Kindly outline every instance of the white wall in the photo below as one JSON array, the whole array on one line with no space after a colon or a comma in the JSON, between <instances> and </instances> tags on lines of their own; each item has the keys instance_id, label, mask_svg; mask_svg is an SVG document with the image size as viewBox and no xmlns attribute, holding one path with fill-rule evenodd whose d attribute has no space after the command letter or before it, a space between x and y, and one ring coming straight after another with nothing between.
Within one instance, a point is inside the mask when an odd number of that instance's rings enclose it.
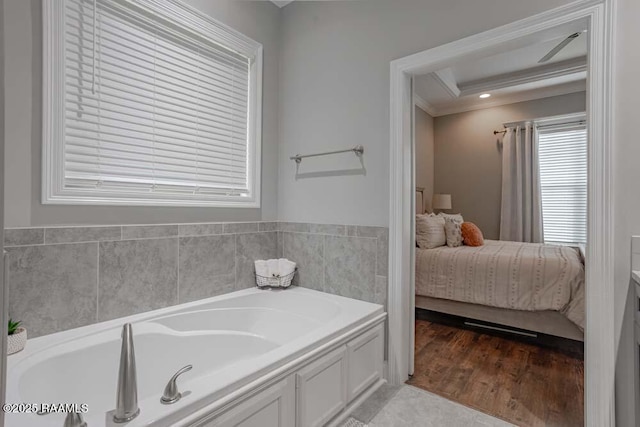
<instances>
[{"instance_id":1,"label":"white wall","mask_svg":"<svg viewBox=\"0 0 640 427\"><path fill-rule=\"evenodd\" d=\"M416 187L423 187L424 204L423 208L425 212L432 212L432 196L434 192L434 176L435 172L434 163L434 118L417 106L415 107L415 158L416 180Z\"/></svg>"},{"instance_id":2,"label":"white wall","mask_svg":"<svg viewBox=\"0 0 640 427\"><path fill-rule=\"evenodd\" d=\"M476 224L482 231L485 238L492 239L499 239L501 200L502 164L501 145L502 134L495 136L492 131L502 129L502 123L580 112L584 112L586 108L586 92L580 92L551 97L460 113L435 117L435 193L452 194L452 212L461 212L465 219Z\"/></svg>"},{"instance_id":3,"label":"white wall","mask_svg":"<svg viewBox=\"0 0 640 427\"><path fill-rule=\"evenodd\" d=\"M614 82L615 86L614 143L614 168L615 266L615 291L616 313L615 323L617 334L616 417L618 426L639 426L640 420L636 414L638 401L633 399L634 393L634 379L639 374L635 368L633 328L633 312L634 308L633 287L630 280L630 235L640 235L640 193L638 189L640 182L640 143L638 121L640 90L640 51L637 44L640 39L640 27L637 20L640 15L640 2L636 0L617 0L616 45Z\"/></svg>"},{"instance_id":4,"label":"white wall","mask_svg":"<svg viewBox=\"0 0 640 427\"><path fill-rule=\"evenodd\" d=\"M389 64L391 60L468 36L569 2L569 0L541 0L537 1L489 0L479 1L457 0L369 0L361 1L293 2L282 10L279 119L280 123L278 206L279 218L284 220L388 226L389 163ZM302 161L300 172L325 172L319 176L296 178L296 164L286 159L293 154L349 147L356 144L365 145L364 163L367 175L337 174L326 176L327 171L358 168L358 160L349 154Z\"/></svg>"},{"instance_id":5,"label":"white wall","mask_svg":"<svg viewBox=\"0 0 640 427\"><path fill-rule=\"evenodd\" d=\"M6 28L6 103L11 107L6 109L6 140L5 227L65 224L105 224L168 223L175 222L268 220L277 219L278 129L277 109L278 101L278 74L280 9L269 1L199 0L184 0L189 4L263 44L264 50L263 94L262 209L197 208L177 207L109 207L99 206L75 207L41 205L41 176L42 34L42 0L6 0L4 21Z\"/></svg>"},{"instance_id":6,"label":"white wall","mask_svg":"<svg viewBox=\"0 0 640 427\"><path fill-rule=\"evenodd\" d=\"M32 177L31 170L32 112L32 64L31 1L7 0L5 4L4 24L5 28L5 99L10 108L5 109L4 118L7 125L4 130L5 144L5 205L5 224L29 225L31 210L30 200Z\"/></svg>"},{"instance_id":7,"label":"white wall","mask_svg":"<svg viewBox=\"0 0 640 427\"><path fill-rule=\"evenodd\" d=\"M0 224L3 224L4 190L4 117L5 104L4 63L5 51L4 47L5 41L5 32L3 14L4 16L4 0L0 0ZM6 327L8 319L8 295L4 280L4 262L0 262L0 320L2 327L0 330L1 335L0 340L0 402L4 403L6 400L6 388L7 340L7 331ZM4 427L4 413L0 413L0 427ZM4 231L0 226L0 237L4 242Z\"/></svg>"}]
</instances>

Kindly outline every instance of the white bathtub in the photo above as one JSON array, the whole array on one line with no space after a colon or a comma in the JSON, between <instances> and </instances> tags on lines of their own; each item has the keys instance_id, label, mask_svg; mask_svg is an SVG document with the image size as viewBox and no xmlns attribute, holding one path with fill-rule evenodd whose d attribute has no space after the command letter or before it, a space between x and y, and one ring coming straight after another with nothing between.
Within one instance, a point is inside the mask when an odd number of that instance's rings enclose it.
<instances>
[{"instance_id":1,"label":"white bathtub","mask_svg":"<svg viewBox=\"0 0 640 427\"><path fill-rule=\"evenodd\" d=\"M274 378L275 373L283 374L288 369L292 372L321 353L343 344L359 328L381 324L385 316L382 306L296 287L287 290L273 291L249 289L221 296L62 332L29 340L25 350L8 358L7 403L68 403L87 404L89 409L84 416L90 427L112 425L110 412L114 409L119 358L121 325L127 321L133 324L140 415L126 426L190 425L207 414L229 405L236 399ZM5 424L10 427L63 426L64 414L52 413L45 415L8 413ZM190 363L194 368L180 377L177 384L185 396L173 405L161 405L160 398L168 379L180 368Z\"/></svg>"}]
</instances>

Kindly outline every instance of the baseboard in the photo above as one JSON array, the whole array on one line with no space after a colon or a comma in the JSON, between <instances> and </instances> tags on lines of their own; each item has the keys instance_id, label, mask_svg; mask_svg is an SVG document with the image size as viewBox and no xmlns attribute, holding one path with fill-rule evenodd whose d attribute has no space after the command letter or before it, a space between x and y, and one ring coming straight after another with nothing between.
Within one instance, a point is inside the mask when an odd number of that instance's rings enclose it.
<instances>
[{"instance_id":1,"label":"baseboard","mask_svg":"<svg viewBox=\"0 0 640 427\"><path fill-rule=\"evenodd\" d=\"M426 320L431 322L473 331L525 343L534 345L559 351L567 355L575 358L584 359L584 343L580 341L555 336L518 328L455 315L437 312L420 308L416 308L416 319Z\"/></svg>"}]
</instances>

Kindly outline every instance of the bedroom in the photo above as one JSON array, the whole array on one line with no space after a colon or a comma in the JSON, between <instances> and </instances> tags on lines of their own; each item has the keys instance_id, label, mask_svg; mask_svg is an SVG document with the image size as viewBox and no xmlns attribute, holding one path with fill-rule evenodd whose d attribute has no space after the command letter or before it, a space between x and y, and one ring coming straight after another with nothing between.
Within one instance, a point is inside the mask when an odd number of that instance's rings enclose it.
<instances>
[{"instance_id":1,"label":"bedroom","mask_svg":"<svg viewBox=\"0 0 640 427\"><path fill-rule=\"evenodd\" d=\"M586 242L587 204L586 64L587 56L586 28L577 22L538 34L525 45L481 58L469 58L432 73L414 77L416 247L415 252L415 304L416 308L414 373L409 383L518 425L583 425L584 379L584 250Z\"/></svg>"}]
</instances>

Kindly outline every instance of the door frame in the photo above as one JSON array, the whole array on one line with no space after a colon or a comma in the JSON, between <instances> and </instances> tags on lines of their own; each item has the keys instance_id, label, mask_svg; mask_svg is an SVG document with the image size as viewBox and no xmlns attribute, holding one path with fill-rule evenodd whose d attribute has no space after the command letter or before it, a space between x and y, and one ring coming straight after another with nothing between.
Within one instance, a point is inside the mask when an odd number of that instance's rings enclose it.
<instances>
[{"instance_id":1,"label":"door frame","mask_svg":"<svg viewBox=\"0 0 640 427\"><path fill-rule=\"evenodd\" d=\"M411 333L415 315L411 281L415 193L414 189L412 119L413 99L412 76L437 70L458 59L474 53L489 53L507 45L511 41L576 20L587 19L590 51L588 58L587 105L589 144L588 213L588 242L586 248L586 304L585 353L585 426L613 427L615 423L614 391L615 383L615 358L613 254L612 161L612 79L613 27L615 0L580 0L525 19L392 61L390 65L390 208L389 235L389 287L388 298L389 332L388 377L391 384L400 384L408 379L413 355Z\"/></svg>"}]
</instances>

